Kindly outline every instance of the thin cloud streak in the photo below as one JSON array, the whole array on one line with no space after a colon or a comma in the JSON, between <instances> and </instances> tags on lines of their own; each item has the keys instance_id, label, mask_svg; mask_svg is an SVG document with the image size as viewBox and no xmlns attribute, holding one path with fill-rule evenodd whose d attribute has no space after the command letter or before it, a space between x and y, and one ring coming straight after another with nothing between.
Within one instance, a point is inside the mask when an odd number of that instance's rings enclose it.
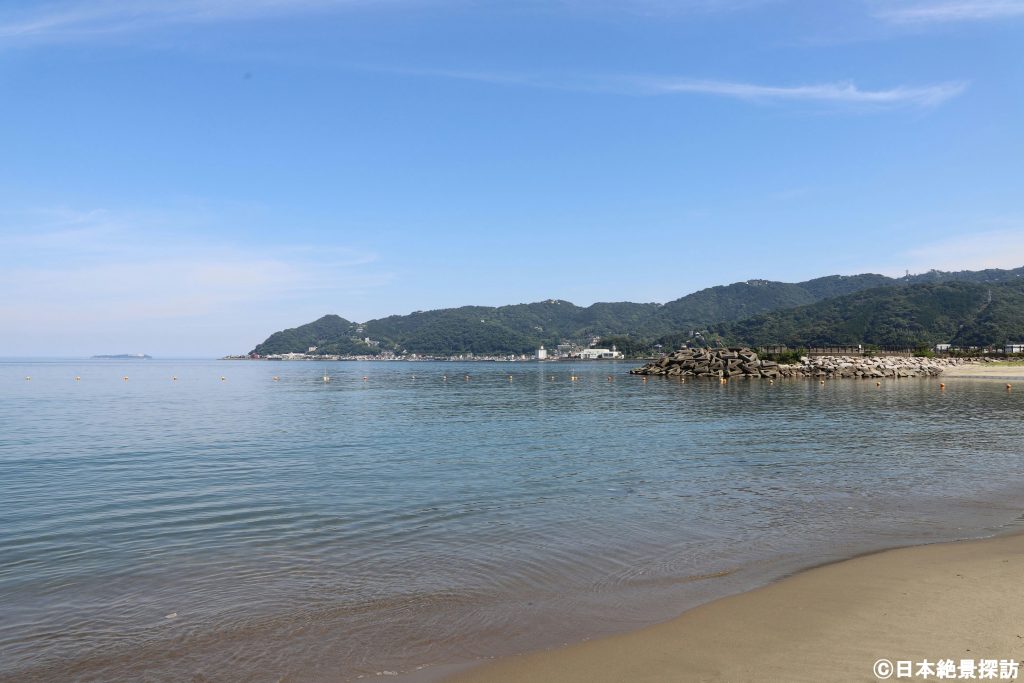
<instances>
[{"instance_id":1,"label":"thin cloud streak","mask_svg":"<svg viewBox=\"0 0 1024 683\"><path fill-rule=\"evenodd\" d=\"M249 20L289 13L321 11L341 8L385 4L393 0L182 0L172 2L156 1L142 2L125 0L117 2L104 1L66 3L50 7L42 12L0 15L0 39L72 39L101 35L121 33L173 24L210 23L237 20Z\"/></svg>"},{"instance_id":2,"label":"thin cloud streak","mask_svg":"<svg viewBox=\"0 0 1024 683\"><path fill-rule=\"evenodd\" d=\"M698 80L666 80L650 81L649 86L654 93L688 93L714 95L752 101L806 101L844 104L936 106L963 93L968 85L961 82L953 82L917 87L900 86L895 88L880 90L864 90L849 82L830 83L792 86L770 86L745 83ZM642 87L644 82L637 82Z\"/></svg>"},{"instance_id":3,"label":"thin cloud streak","mask_svg":"<svg viewBox=\"0 0 1024 683\"><path fill-rule=\"evenodd\" d=\"M560 0L559 4L570 9L588 13L599 12L625 12L636 15L647 16L671 16L683 14L712 14L736 12L758 8L767 5L778 4L786 0Z\"/></svg>"},{"instance_id":4,"label":"thin cloud streak","mask_svg":"<svg viewBox=\"0 0 1024 683\"><path fill-rule=\"evenodd\" d=\"M292 13L305 13L335 9L405 4L425 4L434 0L74 0L48 5L43 11L0 14L0 39L72 39L154 28L159 26L186 23L207 23L254 19ZM560 0L557 4L570 9L592 11L613 11L660 15L682 13L712 13L736 11L778 2L781 0Z\"/></svg>"},{"instance_id":5,"label":"thin cloud streak","mask_svg":"<svg viewBox=\"0 0 1024 683\"><path fill-rule=\"evenodd\" d=\"M964 82L948 82L923 86L902 86L879 90L865 90L850 82L839 82L789 86L780 86L728 81L628 75L608 76L544 76L509 73L420 69L372 69L402 75L446 78L487 83L497 85L545 88L572 91L642 96L681 95L687 94L713 96L755 102L806 102L837 105L880 107L908 106L931 107L941 104L962 94L969 85Z\"/></svg>"},{"instance_id":6,"label":"thin cloud streak","mask_svg":"<svg viewBox=\"0 0 1024 683\"><path fill-rule=\"evenodd\" d=\"M956 0L958 1L916 3L883 9L876 12L876 17L895 23L911 24L964 22L969 21L983 21L1024 16L1024 0Z\"/></svg>"}]
</instances>

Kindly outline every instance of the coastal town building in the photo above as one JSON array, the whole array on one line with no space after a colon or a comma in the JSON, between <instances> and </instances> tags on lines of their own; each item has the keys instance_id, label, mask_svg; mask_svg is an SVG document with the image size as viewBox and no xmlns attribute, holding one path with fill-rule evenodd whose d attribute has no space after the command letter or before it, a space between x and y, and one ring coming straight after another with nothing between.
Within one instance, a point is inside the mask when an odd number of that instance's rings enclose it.
<instances>
[{"instance_id":1,"label":"coastal town building","mask_svg":"<svg viewBox=\"0 0 1024 683\"><path fill-rule=\"evenodd\" d=\"M1004 352L1007 354L1017 354L1024 353L1024 343L1006 343Z\"/></svg>"},{"instance_id":2,"label":"coastal town building","mask_svg":"<svg viewBox=\"0 0 1024 683\"><path fill-rule=\"evenodd\" d=\"M548 355L546 350L542 344L538 350L537 349L536 356L536 360L546 360Z\"/></svg>"},{"instance_id":3,"label":"coastal town building","mask_svg":"<svg viewBox=\"0 0 1024 683\"><path fill-rule=\"evenodd\" d=\"M582 350L579 357L583 360L602 360L619 359L623 358L623 353L613 348L611 350L602 348L590 348Z\"/></svg>"},{"instance_id":4,"label":"coastal town building","mask_svg":"<svg viewBox=\"0 0 1024 683\"><path fill-rule=\"evenodd\" d=\"M556 346L556 358L567 358L574 354L572 353L576 347L571 344L567 344L563 343Z\"/></svg>"}]
</instances>

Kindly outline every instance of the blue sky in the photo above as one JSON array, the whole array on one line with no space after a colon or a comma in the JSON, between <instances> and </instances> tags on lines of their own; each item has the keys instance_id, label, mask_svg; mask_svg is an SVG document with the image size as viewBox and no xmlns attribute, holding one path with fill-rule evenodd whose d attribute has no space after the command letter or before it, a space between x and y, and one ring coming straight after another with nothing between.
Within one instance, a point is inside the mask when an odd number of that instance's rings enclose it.
<instances>
[{"instance_id":1,"label":"blue sky","mask_svg":"<svg viewBox=\"0 0 1024 683\"><path fill-rule=\"evenodd\" d=\"M582 305L608 300L667 301L703 287L756 277L793 281L834 273L1024 266L1024 0L494 0L147 0L15 1L0 10L0 355L68 355L136 351L162 355L215 355L248 350L269 333L333 312L352 320L465 304L496 305L563 297Z\"/></svg>"}]
</instances>

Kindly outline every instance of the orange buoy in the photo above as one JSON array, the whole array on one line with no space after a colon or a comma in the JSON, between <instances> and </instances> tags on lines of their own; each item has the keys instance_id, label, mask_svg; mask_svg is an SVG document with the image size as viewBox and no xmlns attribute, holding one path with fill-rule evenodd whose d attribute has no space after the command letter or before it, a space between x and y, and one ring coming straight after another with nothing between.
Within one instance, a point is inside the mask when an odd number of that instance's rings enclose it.
<instances>
[{"instance_id":1,"label":"orange buoy","mask_svg":"<svg viewBox=\"0 0 1024 683\"><path fill-rule=\"evenodd\" d=\"M876 387L880 387L881 382L876 381Z\"/></svg>"},{"instance_id":2,"label":"orange buoy","mask_svg":"<svg viewBox=\"0 0 1024 683\"><path fill-rule=\"evenodd\" d=\"M124 376L123 379L124 381L128 381L128 376Z\"/></svg>"},{"instance_id":3,"label":"orange buoy","mask_svg":"<svg viewBox=\"0 0 1024 683\"><path fill-rule=\"evenodd\" d=\"M1012 390L1012 385L1008 383L1007 385L1006 383L1006 389L1009 390L1007 391Z\"/></svg>"},{"instance_id":4,"label":"orange buoy","mask_svg":"<svg viewBox=\"0 0 1024 683\"><path fill-rule=\"evenodd\" d=\"M945 385L944 383L940 383L940 389L943 390L945 389Z\"/></svg>"},{"instance_id":5,"label":"orange buoy","mask_svg":"<svg viewBox=\"0 0 1024 683\"><path fill-rule=\"evenodd\" d=\"M81 377L79 376L74 377L75 381L80 381L81 379Z\"/></svg>"}]
</instances>

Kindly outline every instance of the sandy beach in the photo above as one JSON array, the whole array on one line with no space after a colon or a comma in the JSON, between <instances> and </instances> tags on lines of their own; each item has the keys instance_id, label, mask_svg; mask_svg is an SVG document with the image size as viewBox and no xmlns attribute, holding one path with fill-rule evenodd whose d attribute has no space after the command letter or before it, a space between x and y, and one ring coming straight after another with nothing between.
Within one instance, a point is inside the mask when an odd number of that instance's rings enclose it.
<instances>
[{"instance_id":1,"label":"sandy beach","mask_svg":"<svg viewBox=\"0 0 1024 683\"><path fill-rule=\"evenodd\" d=\"M459 683L521 681L885 681L873 671L878 660L913 662L914 681L921 662L974 660L977 666L984 660L1020 661L1024 656L1024 533L990 539L914 547L887 551L813 569L759 589L716 601L689 611L674 620L625 635L591 641L559 649L501 659L454 677ZM886 673L886 663L880 663L879 673Z\"/></svg>"},{"instance_id":2,"label":"sandy beach","mask_svg":"<svg viewBox=\"0 0 1024 683\"><path fill-rule=\"evenodd\" d=\"M954 378L1024 380L1024 364L995 364L965 365L946 368L940 376L944 378Z\"/></svg>"}]
</instances>

